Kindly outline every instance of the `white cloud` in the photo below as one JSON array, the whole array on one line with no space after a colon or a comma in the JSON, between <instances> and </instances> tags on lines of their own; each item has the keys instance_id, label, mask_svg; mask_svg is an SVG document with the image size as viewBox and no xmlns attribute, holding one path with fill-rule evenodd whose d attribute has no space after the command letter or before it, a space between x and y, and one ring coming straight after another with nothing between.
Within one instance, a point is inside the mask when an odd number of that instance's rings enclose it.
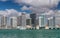
<instances>
[{"instance_id":1,"label":"white cloud","mask_svg":"<svg viewBox=\"0 0 60 38\"><path fill-rule=\"evenodd\" d=\"M7 9L5 10L0 10L0 15L9 16L17 16L21 14L16 10L14 9Z\"/></svg>"},{"instance_id":2,"label":"white cloud","mask_svg":"<svg viewBox=\"0 0 60 38\"><path fill-rule=\"evenodd\" d=\"M7 14L15 13L19 12L14 9L6 9L5 11L9 13Z\"/></svg>"},{"instance_id":3,"label":"white cloud","mask_svg":"<svg viewBox=\"0 0 60 38\"><path fill-rule=\"evenodd\" d=\"M57 6L57 5L59 1L60 0L15 0L15 2L19 3L23 2L21 3L25 3L31 5L35 7L52 7Z\"/></svg>"},{"instance_id":4,"label":"white cloud","mask_svg":"<svg viewBox=\"0 0 60 38\"><path fill-rule=\"evenodd\" d=\"M6 11L2 11L1 9L0 14L1 15L7 15L7 12Z\"/></svg>"},{"instance_id":5,"label":"white cloud","mask_svg":"<svg viewBox=\"0 0 60 38\"><path fill-rule=\"evenodd\" d=\"M46 15L54 15L56 13L52 10L47 11L49 12L43 13Z\"/></svg>"},{"instance_id":6,"label":"white cloud","mask_svg":"<svg viewBox=\"0 0 60 38\"><path fill-rule=\"evenodd\" d=\"M21 4L19 3L24 3L32 6L28 8L25 6L24 5L22 9L24 10L28 10L28 9L32 11L32 13L34 13L39 14L44 13L50 10L50 8L53 8L57 6L59 1L60 1L60 0L15 0L15 2Z\"/></svg>"},{"instance_id":7,"label":"white cloud","mask_svg":"<svg viewBox=\"0 0 60 38\"><path fill-rule=\"evenodd\" d=\"M24 10L28 10L30 9L26 6L24 6L20 9Z\"/></svg>"},{"instance_id":8,"label":"white cloud","mask_svg":"<svg viewBox=\"0 0 60 38\"><path fill-rule=\"evenodd\" d=\"M13 9L6 9L4 10L0 10L0 15L9 17L16 16L21 16L21 13L25 13L29 19L29 14L28 14L25 12L18 12L17 10Z\"/></svg>"}]
</instances>

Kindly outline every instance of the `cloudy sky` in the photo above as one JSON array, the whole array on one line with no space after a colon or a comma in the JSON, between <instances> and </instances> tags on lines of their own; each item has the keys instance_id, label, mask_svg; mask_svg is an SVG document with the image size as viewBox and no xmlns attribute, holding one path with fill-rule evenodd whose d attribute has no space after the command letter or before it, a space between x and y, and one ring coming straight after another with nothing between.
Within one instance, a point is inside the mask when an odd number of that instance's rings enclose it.
<instances>
[{"instance_id":1,"label":"cloudy sky","mask_svg":"<svg viewBox=\"0 0 60 38\"><path fill-rule=\"evenodd\" d=\"M33 12L37 12L44 11L49 10L47 9L51 10L50 9L54 10L58 9L56 10L60 10L60 1L59 3L60 0L0 0L0 10L4 11L5 10L7 9L10 10L12 9L20 12L29 12L27 13ZM45 9L46 9L47 10L45 10Z\"/></svg>"},{"instance_id":2,"label":"cloudy sky","mask_svg":"<svg viewBox=\"0 0 60 38\"><path fill-rule=\"evenodd\" d=\"M48 15L51 14L56 13L54 12L59 11L60 13L60 0L0 0L0 14L5 15L15 14L16 15L18 13L26 12L27 13L36 13L37 15L40 14L44 13Z\"/></svg>"}]
</instances>

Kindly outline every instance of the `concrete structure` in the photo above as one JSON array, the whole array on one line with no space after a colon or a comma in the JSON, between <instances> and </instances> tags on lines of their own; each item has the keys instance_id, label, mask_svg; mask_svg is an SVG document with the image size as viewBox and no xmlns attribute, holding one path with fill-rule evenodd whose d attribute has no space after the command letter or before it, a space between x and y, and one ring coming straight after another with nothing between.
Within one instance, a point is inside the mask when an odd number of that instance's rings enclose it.
<instances>
[{"instance_id":1,"label":"concrete structure","mask_svg":"<svg viewBox=\"0 0 60 38\"><path fill-rule=\"evenodd\" d=\"M10 23L12 28L16 29L17 27L17 17L10 17Z\"/></svg>"},{"instance_id":2,"label":"concrete structure","mask_svg":"<svg viewBox=\"0 0 60 38\"><path fill-rule=\"evenodd\" d=\"M30 19L26 19L26 24L27 28L32 28L31 17Z\"/></svg>"},{"instance_id":3,"label":"concrete structure","mask_svg":"<svg viewBox=\"0 0 60 38\"><path fill-rule=\"evenodd\" d=\"M46 17L44 15L40 15L39 20L39 27L45 27L46 23Z\"/></svg>"},{"instance_id":4,"label":"concrete structure","mask_svg":"<svg viewBox=\"0 0 60 38\"><path fill-rule=\"evenodd\" d=\"M17 26L21 26L20 20L21 22L21 16L18 16L17 19Z\"/></svg>"},{"instance_id":5,"label":"concrete structure","mask_svg":"<svg viewBox=\"0 0 60 38\"><path fill-rule=\"evenodd\" d=\"M20 17L20 29L26 29L26 14L24 13L22 13Z\"/></svg>"},{"instance_id":6,"label":"concrete structure","mask_svg":"<svg viewBox=\"0 0 60 38\"><path fill-rule=\"evenodd\" d=\"M1 19L1 27L2 29L6 29L7 23L7 17L6 16L2 16Z\"/></svg>"},{"instance_id":7,"label":"concrete structure","mask_svg":"<svg viewBox=\"0 0 60 38\"><path fill-rule=\"evenodd\" d=\"M47 21L49 28L53 29L54 27L55 29L55 17L50 17L49 19L48 17L48 23Z\"/></svg>"},{"instance_id":8,"label":"concrete structure","mask_svg":"<svg viewBox=\"0 0 60 38\"><path fill-rule=\"evenodd\" d=\"M60 28L60 24L54 26L57 28Z\"/></svg>"},{"instance_id":9,"label":"concrete structure","mask_svg":"<svg viewBox=\"0 0 60 38\"><path fill-rule=\"evenodd\" d=\"M37 14L34 13L30 14L30 16L31 20L32 18L31 24L32 22L32 27L34 27L35 29L36 25L36 15Z\"/></svg>"},{"instance_id":10,"label":"concrete structure","mask_svg":"<svg viewBox=\"0 0 60 38\"><path fill-rule=\"evenodd\" d=\"M12 29L11 20L11 19L12 18L8 17L7 29Z\"/></svg>"},{"instance_id":11,"label":"concrete structure","mask_svg":"<svg viewBox=\"0 0 60 38\"><path fill-rule=\"evenodd\" d=\"M31 17L30 19L26 19L26 25L30 25L31 27Z\"/></svg>"},{"instance_id":12,"label":"concrete structure","mask_svg":"<svg viewBox=\"0 0 60 38\"><path fill-rule=\"evenodd\" d=\"M0 30L1 28L1 15L0 17Z\"/></svg>"}]
</instances>

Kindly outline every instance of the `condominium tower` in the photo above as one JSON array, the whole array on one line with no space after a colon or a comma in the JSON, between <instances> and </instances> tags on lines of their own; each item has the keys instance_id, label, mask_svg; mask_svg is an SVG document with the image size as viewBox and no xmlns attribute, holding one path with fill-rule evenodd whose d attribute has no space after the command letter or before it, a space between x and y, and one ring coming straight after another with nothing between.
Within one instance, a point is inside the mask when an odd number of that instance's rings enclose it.
<instances>
[{"instance_id":1,"label":"condominium tower","mask_svg":"<svg viewBox=\"0 0 60 38\"><path fill-rule=\"evenodd\" d=\"M16 29L17 27L17 17L10 17L10 23L11 27Z\"/></svg>"}]
</instances>

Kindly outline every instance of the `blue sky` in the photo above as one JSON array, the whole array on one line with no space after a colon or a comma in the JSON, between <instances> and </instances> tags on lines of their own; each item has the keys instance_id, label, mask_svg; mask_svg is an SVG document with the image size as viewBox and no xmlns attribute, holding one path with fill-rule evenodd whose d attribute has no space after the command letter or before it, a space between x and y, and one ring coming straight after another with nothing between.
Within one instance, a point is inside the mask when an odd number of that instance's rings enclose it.
<instances>
[{"instance_id":1,"label":"blue sky","mask_svg":"<svg viewBox=\"0 0 60 38\"><path fill-rule=\"evenodd\" d=\"M60 1L57 7L57 9L59 9L60 11Z\"/></svg>"},{"instance_id":2,"label":"blue sky","mask_svg":"<svg viewBox=\"0 0 60 38\"><path fill-rule=\"evenodd\" d=\"M32 12L29 10L21 10L21 8L26 4L20 3L21 4L15 3L14 4L13 0L10 0L8 1L0 1L0 10L10 9L14 9L18 11L22 12L26 11L24 12ZM60 1L58 5L56 8L56 9L60 10ZM27 5L25 6L29 7L29 5Z\"/></svg>"},{"instance_id":3,"label":"blue sky","mask_svg":"<svg viewBox=\"0 0 60 38\"><path fill-rule=\"evenodd\" d=\"M21 10L21 9L24 5L25 4L20 3L22 4L15 3L12 1L3 1L5 2L1 1L0 2L0 10L10 9L14 9L21 12L32 12L29 10ZM29 5L27 5L25 6L29 7Z\"/></svg>"}]
</instances>

